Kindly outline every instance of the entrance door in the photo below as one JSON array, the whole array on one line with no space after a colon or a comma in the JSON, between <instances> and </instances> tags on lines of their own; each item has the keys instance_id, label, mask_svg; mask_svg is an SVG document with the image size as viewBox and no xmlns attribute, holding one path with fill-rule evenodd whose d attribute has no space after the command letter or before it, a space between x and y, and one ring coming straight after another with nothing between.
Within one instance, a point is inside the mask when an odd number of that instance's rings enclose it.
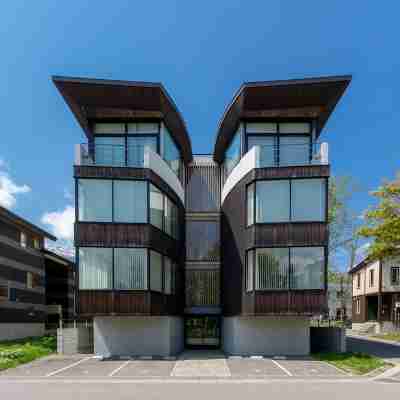
<instances>
[{"instance_id":1,"label":"entrance door","mask_svg":"<svg viewBox=\"0 0 400 400\"><path fill-rule=\"evenodd\" d=\"M220 343L220 318L217 316L191 316L186 318L185 323L185 345L188 347L219 347Z\"/></svg>"}]
</instances>

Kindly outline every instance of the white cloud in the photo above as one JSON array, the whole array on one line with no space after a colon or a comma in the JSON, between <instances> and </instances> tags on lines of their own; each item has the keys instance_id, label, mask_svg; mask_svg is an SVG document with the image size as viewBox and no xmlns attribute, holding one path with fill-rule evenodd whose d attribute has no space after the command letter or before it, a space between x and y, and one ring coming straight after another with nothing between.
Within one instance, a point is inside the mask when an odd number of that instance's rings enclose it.
<instances>
[{"instance_id":1,"label":"white cloud","mask_svg":"<svg viewBox=\"0 0 400 400\"><path fill-rule=\"evenodd\" d=\"M46 213L42 216L41 221L44 224L50 226L53 233L58 239L67 240L73 240L73 226L75 218L75 210L73 206L67 205L64 210Z\"/></svg>"},{"instance_id":2,"label":"white cloud","mask_svg":"<svg viewBox=\"0 0 400 400\"><path fill-rule=\"evenodd\" d=\"M16 203L16 195L30 192L31 188L27 185L22 185L20 186L13 181L10 177L8 173L4 171L0 171L0 205L6 208L10 209L14 207ZM5 168L5 165L4 161L0 159L0 168Z\"/></svg>"},{"instance_id":3,"label":"white cloud","mask_svg":"<svg viewBox=\"0 0 400 400\"><path fill-rule=\"evenodd\" d=\"M73 200L73 195L71 191L67 188L64 188L64 198L70 201Z\"/></svg>"}]
</instances>

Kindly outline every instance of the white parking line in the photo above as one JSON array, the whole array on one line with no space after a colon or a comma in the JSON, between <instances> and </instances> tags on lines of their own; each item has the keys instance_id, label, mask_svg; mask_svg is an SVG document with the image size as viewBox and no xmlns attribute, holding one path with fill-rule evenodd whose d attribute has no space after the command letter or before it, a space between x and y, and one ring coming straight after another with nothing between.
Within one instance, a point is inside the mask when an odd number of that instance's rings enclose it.
<instances>
[{"instance_id":1,"label":"white parking line","mask_svg":"<svg viewBox=\"0 0 400 400\"><path fill-rule=\"evenodd\" d=\"M293 376L293 374L280 364L275 360L273 359L270 360L283 371L289 376Z\"/></svg>"},{"instance_id":2,"label":"white parking line","mask_svg":"<svg viewBox=\"0 0 400 400\"><path fill-rule=\"evenodd\" d=\"M53 376L55 375L66 370L82 363L83 362L88 360L92 358L91 356L80 360L74 363L62 368L51 372L44 376L47 377Z\"/></svg>"},{"instance_id":3,"label":"white parking line","mask_svg":"<svg viewBox=\"0 0 400 400\"><path fill-rule=\"evenodd\" d=\"M121 370L130 363L130 360L129 360L125 362L118 367L109 374L108 376L111 377L113 376Z\"/></svg>"}]
</instances>

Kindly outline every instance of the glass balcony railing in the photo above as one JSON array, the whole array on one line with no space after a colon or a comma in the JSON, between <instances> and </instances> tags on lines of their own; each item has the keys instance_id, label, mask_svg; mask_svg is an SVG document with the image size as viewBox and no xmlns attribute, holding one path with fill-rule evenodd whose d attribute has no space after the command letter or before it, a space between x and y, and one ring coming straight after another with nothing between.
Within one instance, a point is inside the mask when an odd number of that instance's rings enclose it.
<instances>
[{"instance_id":1,"label":"glass balcony railing","mask_svg":"<svg viewBox=\"0 0 400 400\"><path fill-rule=\"evenodd\" d=\"M267 145L257 145L259 153L259 168L268 167L277 167L309 165L315 165L326 164L328 163L327 154L328 149L326 143L316 143L312 144L301 144Z\"/></svg>"},{"instance_id":2,"label":"glass balcony railing","mask_svg":"<svg viewBox=\"0 0 400 400\"><path fill-rule=\"evenodd\" d=\"M152 147L147 145L131 145L127 146L121 145L95 145L92 152L90 152L87 144L82 144L78 146L76 161L76 165L91 165L100 166L123 167L135 167L140 168L144 167L144 161L146 150L152 150L154 151Z\"/></svg>"}]
</instances>

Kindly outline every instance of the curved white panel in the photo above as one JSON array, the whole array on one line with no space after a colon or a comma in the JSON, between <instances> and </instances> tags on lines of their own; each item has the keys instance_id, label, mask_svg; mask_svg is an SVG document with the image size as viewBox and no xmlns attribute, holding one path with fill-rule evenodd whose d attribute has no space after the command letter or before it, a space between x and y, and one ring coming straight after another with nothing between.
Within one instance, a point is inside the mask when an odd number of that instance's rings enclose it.
<instances>
[{"instance_id":1,"label":"curved white panel","mask_svg":"<svg viewBox=\"0 0 400 400\"><path fill-rule=\"evenodd\" d=\"M149 168L165 181L177 195L181 200L184 205L184 190L180 181L175 173L171 169L169 165L156 153L149 149L146 149L144 156L144 168Z\"/></svg>"},{"instance_id":2,"label":"curved white panel","mask_svg":"<svg viewBox=\"0 0 400 400\"><path fill-rule=\"evenodd\" d=\"M223 188L221 198L221 204L223 203L226 197L238 182L249 172L254 168L258 168L259 160L259 147L255 146L248 152L243 156L239 162L231 172L226 181Z\"/></svg>"}]
</instances>

